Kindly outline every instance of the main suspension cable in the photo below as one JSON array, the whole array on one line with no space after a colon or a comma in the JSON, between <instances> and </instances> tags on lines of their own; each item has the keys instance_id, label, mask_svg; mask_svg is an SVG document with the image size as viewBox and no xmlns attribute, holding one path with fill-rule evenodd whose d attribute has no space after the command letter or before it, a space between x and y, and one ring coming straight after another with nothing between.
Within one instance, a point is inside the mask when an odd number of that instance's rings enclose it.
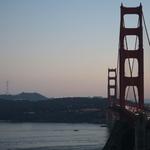
<instances>
[{"instance_id":1,"label":"main suspension cable","mask_svg":"<svg viewBox=\"0 0 150 150\"><path fill-rule=\"evenodd\" d=\"M148 42L148 43L150 47L150 40L147 28L145 18L143 13L142 11L142 15L144 24L145 29Z\"/></svg>"}]
</instances>

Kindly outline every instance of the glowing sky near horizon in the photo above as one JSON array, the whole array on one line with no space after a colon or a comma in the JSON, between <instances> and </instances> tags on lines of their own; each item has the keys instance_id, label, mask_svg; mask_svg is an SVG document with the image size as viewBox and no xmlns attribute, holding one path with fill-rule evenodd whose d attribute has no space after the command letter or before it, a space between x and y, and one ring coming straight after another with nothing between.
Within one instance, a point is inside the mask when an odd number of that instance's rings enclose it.
<instances>
[{"instance_id":1,"label":"glowing sky near horizon","mask_svg":"<svg viewBox=\"0 0 150 150\"><path fill-rule=\"evenodd\" d=\"M5 82L9 79L9 89L11 94L15 94L23 91L26 92L39 92L49 97L72 96L106 96L107 92L107 71L108 67L116 67L119 34L120 12L120 5L122 1L127 6L138 6L140 2L139 0L117 0L113 1L107 0L0 0L0 93L5 93ZM150 99L150 58L150 49L145 41L145 97ZM150 34L150 0L143 0L142 2L147 26Z\"/></svg>"}]
</instances>

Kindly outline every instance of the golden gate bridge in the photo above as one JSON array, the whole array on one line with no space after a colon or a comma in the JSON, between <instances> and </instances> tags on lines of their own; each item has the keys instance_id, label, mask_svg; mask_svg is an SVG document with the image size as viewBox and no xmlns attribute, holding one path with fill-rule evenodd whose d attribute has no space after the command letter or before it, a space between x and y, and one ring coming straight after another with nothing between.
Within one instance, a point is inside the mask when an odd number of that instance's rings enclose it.
<instances>
[{"instance_id":1,"label":"golden gate bridge","mask_svg":"<svg viewBox=\"0 0 150 150\"><path fill-rule=\"evenodd\" d=\"M145 28L145 31L149 46L150 46L150 39L148 33L142 7L142 3L137 7L126 7L121 4L120 11L120 29L119 42L118 53L117 68L108 68L108 94L109 108L112 114L116 116L115 122L109 138L106 144L102 150L150 150L150 121L148 115L149 110L147 110L144 104L144 56L143 37L143 33ZM137 23L135 27L127 27L125 20L125 16L129 15L134 15L138 16ZM134 46L131 48L129 45L128 40L131 36L135 36ZM129 96L131 92L133 96L132 100Z\"/></svg>"}]
</instances>

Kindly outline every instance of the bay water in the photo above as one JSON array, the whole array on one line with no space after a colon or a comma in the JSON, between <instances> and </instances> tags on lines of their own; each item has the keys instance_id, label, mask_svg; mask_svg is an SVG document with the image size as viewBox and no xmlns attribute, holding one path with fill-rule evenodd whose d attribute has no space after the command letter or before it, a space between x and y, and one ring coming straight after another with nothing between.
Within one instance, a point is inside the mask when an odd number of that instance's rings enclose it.
<instances>
[{"instance_id":1,"label":"bay water","mask_svg":"<svg viewBox=\"0 0 150 150\"><path fill-rule=\"evenodd\" d=\"M98 124L74 124L54 123L0 123L0 150L101 150L105 143L107 139L107 128Z\"/></svg>"}]
</instances>

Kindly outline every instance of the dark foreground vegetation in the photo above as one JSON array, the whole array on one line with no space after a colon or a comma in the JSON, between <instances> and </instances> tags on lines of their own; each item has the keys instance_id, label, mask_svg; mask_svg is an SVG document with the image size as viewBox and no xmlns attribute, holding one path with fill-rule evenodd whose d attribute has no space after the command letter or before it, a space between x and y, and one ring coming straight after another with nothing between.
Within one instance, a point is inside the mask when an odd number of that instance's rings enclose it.
<instances>
[{"instance_id":1,"label":"dark foreground vegetation","mask_svg":"<svg viewBox=\"0 0 150 150\"><path fill-rule=\"evenodd\" d=\"M74 97L70 98L55 98L42 101L43 100L39 101L17 100L0 99L0 119L1 121L20 122L46 122L65 123L105 123L105 115L106 109L108 105L106 99L97 97L89 98L91 97Z\"/></svg>"}]
</instances>

